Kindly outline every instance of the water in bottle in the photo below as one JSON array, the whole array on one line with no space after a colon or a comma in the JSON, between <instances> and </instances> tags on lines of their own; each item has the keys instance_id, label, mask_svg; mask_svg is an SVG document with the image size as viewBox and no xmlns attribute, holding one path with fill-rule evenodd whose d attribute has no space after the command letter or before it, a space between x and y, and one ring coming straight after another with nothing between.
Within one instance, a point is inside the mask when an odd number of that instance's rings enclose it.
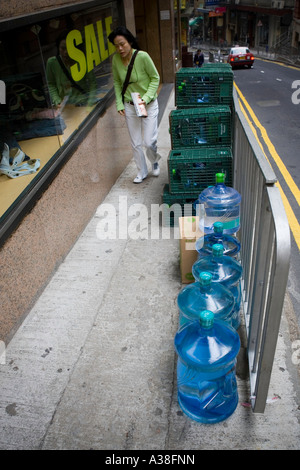
<instances>
[{"instance_id":1,"label":"water in bottle","mask_svg":"<svg viewBox=\"0 0 300 470\"><path fill-rule=\"evenodd\" d=\"M201 272L206 271L212 273L212 283L220 283L229 289L234 296L235 300L234 313L232 319L232 323L235 329L238 329L240 325L240 314L239 314L241 302L241 288L242 266L238 261L231 257L224 255L223 254L224 249L222 244L215 244L212 248L212 254L206 257L199 258L192 266L192 273L195 279L199 280Z\"/></svg>"},{"instance_id":2,"label":"water in bottle","mask_svg":"<svg viewBox=\"0 0 300 470\"><path fill-rule=\"evenodd\" d=\"M222 222L215 222L213 225L214 232L211 234L207 234L199 238L196 242L195 246L199 256L207 256L212 254L212 245L220 243L224 246L224 255L231 256L235 258L238 258L240 250L240 244L239 240L235 237L231 235L224 233L224 226Z\"/></svg>"},{"instance_id":3,"label":"water in bottle","mask_svg":"<svg viewBox=\"0 0 300 470\"><path fill-rule=\"evenodd\" d=\"M235 326L235 315L234 310L235 300L232 292L220 283L212 283L212 274L208 272L201 272L199 276L199 280L184 287L180 292L177 298L177 302L179 309L179 325L180 327L188 323L198 320L200 315L203 310L209 310L213 312L216 319L228 322L231 326Z\"/></svg>"},{"instance_id":4,"label":"water in bottle","mask_svg":"<svg viewBox=\"0 0 300 470\"><path fill-rule=\"evenodd\" d=\"M175 335L175 349L178 355L177 372L178 403L185 414L194 420L203 423L217 423L229 417L234 411L238 403L238 393L235 372L236 358L240 348L240 341L238 333L226 323L215 319L213 312L205 311L200 314L200 319L181 327Z\"/></svg>"},{"instance_id":5,"label":"water in bottle","mask_svg":"<svg viewBox=\"0 0 300 470\"><path fill-rule=\"evenodd\" d=\"M216 184L207 188L201 192L198 199L198 203L204 205L204 217L201 217L199 223L200 228L205 234L214 232L213 224L218 221L223 222L223 231L227 234L232 234L238 231L240 227L240 208L241 196L235 189L225 185L225 173L216 173Z\"/></svg>"}]
</instances>

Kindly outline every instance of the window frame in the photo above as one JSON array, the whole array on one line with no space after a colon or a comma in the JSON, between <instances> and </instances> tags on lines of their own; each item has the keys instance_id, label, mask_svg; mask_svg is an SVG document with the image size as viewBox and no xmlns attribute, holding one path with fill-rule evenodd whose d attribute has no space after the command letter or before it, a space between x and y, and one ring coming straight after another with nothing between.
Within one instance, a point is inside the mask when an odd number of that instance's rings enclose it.
<instances>
[{"instance_id":1,"label":"window frame","mask_svg":"<svg viewBox=\"0 0 300 470\"><path fill-rule=\"evenodd\" d=\"M111 88L102 100L98 103L68 140L53 156L49 161L38 173L7 210L0 218L0 248L11 234L18 226L27 213L32 209L36 202L49 185L55 178L63 166L72 156L89 131L94 127L98 120L112 103L114 99L114 90L112 86ZM85 10L95 7L103 7L111 5L113 1L103 0L92 0L92 1L69 5L64 6L41 12L37 12L20 17L14 17L0 21L0 28L2 33L25 26L33 25L37 22ZM124 20L124 15L123 2L120 0L115 0L117 3L118 15L122 23Z\"/></svg>"}]
</instances>

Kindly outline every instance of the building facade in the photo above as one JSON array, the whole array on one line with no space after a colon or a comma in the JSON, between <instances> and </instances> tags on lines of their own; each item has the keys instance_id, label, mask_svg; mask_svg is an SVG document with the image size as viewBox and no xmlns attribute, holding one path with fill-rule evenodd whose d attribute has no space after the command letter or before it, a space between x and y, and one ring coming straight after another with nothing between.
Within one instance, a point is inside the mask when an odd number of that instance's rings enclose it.
<instances>
[{"instance_id":1,"label":"building facade","mask_svg":"<svg viewBox=\"0 0 300 470\"><path fill-rule=\"evenodd\" d=\"M282 45L299 48L299 0L207 0L203 2L195 0L194 5L194 14L196 18L200 18L199 22L193 24L192 29L197 32L196 36L213 45L224 46L230 46L236 43L243 45L247 44L252 48L269 50L278 48Z\"/></svg>"},{"instance_id":2,"label":"building facade","mask_svg":"<svg viewBox=\"0 0 300 470\"><path fill-rule=\"evenodd\" d=\"M299 52L300 50L300 0L295 0L295 6L293 15L292 34L292 47Z\"/></svg>"}]
</instances>

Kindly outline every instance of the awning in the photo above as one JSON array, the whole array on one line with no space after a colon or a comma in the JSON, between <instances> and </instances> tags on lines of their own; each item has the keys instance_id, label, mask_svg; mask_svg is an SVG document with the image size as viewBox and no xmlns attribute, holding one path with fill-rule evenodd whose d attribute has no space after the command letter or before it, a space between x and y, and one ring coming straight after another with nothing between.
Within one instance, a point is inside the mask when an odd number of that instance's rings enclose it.
<instances>
[{"instance_id":1,"label":"awning","mask_svg":"<svg viewBox=\"0 0 300 470\"><path fill-rule=\"evenodd\" d=\"M209 13L210 11L214 11L214 8L210 7L211 8L197 8L197 11L203 13Z\"/></svg>"},{"instance_id":2,"label":"awning","mask_svg":"<svg viewBox=\"0 0 300 470\"><path fill-rule=\"evenodd\" d=\"M199 16L200 17L192 18L189 20L189 25L192 26L197 25L200 21L204 20L203 19L202 15L201 17Z\"/></svg>"}]
</instances>

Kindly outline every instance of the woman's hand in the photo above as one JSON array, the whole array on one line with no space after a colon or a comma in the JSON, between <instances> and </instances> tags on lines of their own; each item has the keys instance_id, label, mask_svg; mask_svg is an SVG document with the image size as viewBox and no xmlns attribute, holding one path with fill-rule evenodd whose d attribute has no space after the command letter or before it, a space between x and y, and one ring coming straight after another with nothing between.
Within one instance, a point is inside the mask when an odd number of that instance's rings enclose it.
<instances>
[{"instance_id":1,"label":"woman's hand","mask_svg":"<svg viewBox=\"0 0 300 470\"><path fill-rule=\"evenodd\" d=\"M123 109L124 110L119 110L118 112L121 116L125 116L125 110Z\"/></svg>"}]
</instances>

